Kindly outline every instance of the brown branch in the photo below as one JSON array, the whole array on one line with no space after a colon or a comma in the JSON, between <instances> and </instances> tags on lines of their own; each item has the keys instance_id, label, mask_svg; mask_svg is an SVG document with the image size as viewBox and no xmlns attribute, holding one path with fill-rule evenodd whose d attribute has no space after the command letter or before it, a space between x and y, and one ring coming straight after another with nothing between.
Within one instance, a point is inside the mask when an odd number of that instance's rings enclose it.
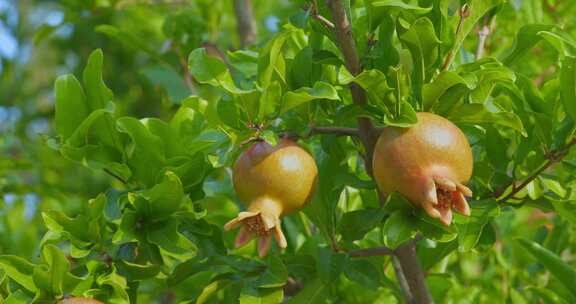
<instances>
[{"instance_id":1,"label":"brown branch","mask_svg":"<svg viewBox=\"0 0 576 304\"><path fill-rule=\"evenodd\" d=\"M504 202L510 199L514 199L516 194L523 189L533 181L542 173L551 167L555 164L563 160L568 154L573 146L576 145L576 138L573 138L569 143L562 147L556 150L552 151L547 154L547 159L545 163L539 168L527 177L520 185L516 186L514 182L511 184L512 188L511 192L501 199L497 200L500 202Z\"/></svg>"},{"instance_id":2,"label":"brown branch","mask_svg":"<svg viewBox=\"0 0 576 304\"><path fill-rule=\"evenodd\" d=\"M387 247L373 247L375 248L370 248L353 250L348 252L348 255L352 257L370 257L374 256L393 255L395 251Z\"/></svg>"},{"instance_id":3,"label":"brown branch","mask_svg":"<svg viewBox=\"0 0 576 304\"><path fill-rule=\"evenodd\" d=\"M465 4L460 8L459 13L459 17L460 17L458 25L456 30L455 37L458 37L463 27L465 19L470 15L470 8L468 4ZM456 43L449 51L442 67L442 71L444 71L448 70L454 59L456 54L458 51L455 47L459 47Z\"/></svg>"},{"instance_id":4,"label":"brown branch","mask_svg":"<svg viewBox=\"0 0 576 304\"><path fill-rule=\"evenodd\" d=\"M311 14L313 18L314 18L327 27L331 29L335 29L335 25L329 20L323 16L319 14L318 9L317 1L315 0L313 0L311 10Z\"/></svg>"},{"instance_id":5,"label":"brown branch","mask_svg":"<svg viewBox=\"0 0 576 304\"><path fill-rule=\"evenodd\" d=\"M407 303L412 304L416 303L413 296L410 292L410 286L409 286L403 271L399 260L397 256L392 256L392 262L393 266L397 279Z\"/></svg>"},{"instance_id":6,"label":"brown branch","mask_svg":"<svg viewBox=\"0 0 576 304\"><path fill-rule=\"evenodd\" d=\"M358 75L362 69L351 27L345 8L341 0L328 0L328 5L331 11L338 45L345 59L345 63L346 67L352 75ZM432 299L425 282L424 276L415 252L415 242L412 240L406 244L399 247L396 251L398 255L402 270L410 289L404 292L411 294L417 302L423 304L432 303ZM366 152L365 158L365 169L372 177L372 158L375 144L378 136L378 132L374 127L371 120L366 117L358 117L359 135ZM365 91L360 86L353 82L350 87L353 102L359 106L363 106L367 103Z\"/></svg>"},{"instance_id":7,"label":"brown branch","mask_svg":"<svg viewBox=\"0 0 576 304\"><path fill-rule=\"evenodd\" d=\"M312 127L310 130L309 135L312 136L312 135L327 134L342 136L358 136L359 134L359 130L354 128L338 127Z\"/></svg>"},{"instance_id":8,"label":"brown branch","mask_svg":"<svg viewBox=\"0 0 576 304\"><path fill-rule=\"evenodd\" d=\"M191 92L191 93L195 93L196 91L193 78L191 73L189 69L188 63L186 58L182 52L181 48L178 44L175 48L181 66L182 66L184 73L184 80L185 84Z\"/></svg>"},{"instance_id":9,"label":"brown branch","mask_svg":"<svg viewBox=\"0 0 576 304\"><path fill-rule=\"evenodd\" d=\"M408 243L398 247L395 251L398 258L405 278L407 282L413 297L414 297L414 302L419 304L428 303L434 303L426 284L424 274L417 257L416 252L415 240L410 240Z\"/></svg>"},{"instance_id":10,"label":"brown branch","mask_svg":"<svg viewBox=\"0 0 576 304\"><path fill-rule=\"evenodd\" d=\"M256 41L257 35L257 30L253 12L252 4L252 0L234 0L234 6L237 23L238 34L240 38L240 42L242 49L252 44Z\"/></svg>"},{"instance_id":11,"label":"brown branch","mask_svg":"<svg viewBox=\"0 0 576 304\"><path fill-rule=\"evenodd\" d=\"M333 20L335 27L335 32L339 47L345 59L345 66L352 75L358 75L362 69L354 38L352 34L352 29L343 4L341 0L330 0L328 3L332 13ZM372 176L372 167L371 162L375 143L377 139L376 133L373 125L370 119L366 117L358 117L359 132L359 136L363 144L366 151L365 164L365 170ZM366 104L366 95L364 90L357 84L354 82L349 85L354 103L362 106Z\"/></svg>"}]
</instances>

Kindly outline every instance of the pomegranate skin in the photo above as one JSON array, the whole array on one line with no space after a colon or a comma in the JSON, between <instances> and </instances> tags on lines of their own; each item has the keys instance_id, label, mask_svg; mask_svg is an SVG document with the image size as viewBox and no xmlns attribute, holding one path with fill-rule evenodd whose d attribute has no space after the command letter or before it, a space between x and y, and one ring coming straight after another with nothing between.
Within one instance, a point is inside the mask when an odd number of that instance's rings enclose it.
<instances>
[{"instance_id":1,"label":"pomegranate skin","mask_svg":"<svg viewBox=\"0 0 576 304\"><path fill-rule=\"evenodd\" d=\"M316 164L311 155L295 143L287 139L283 139L274 147L265 142L258 142L241 154L235 163L233 170L233 182L235 190L242 203L247 206L247 210L239 213L237 217L226 224L224 228L228 230L241 226L240 231L236 239L236 247L242 246L250 241L254 237L259 237L258 248L260 256L266 255L271 245L271 237L274 236L280 248L285 248L287 243L280 226L280 217L300 209L310 200L315 188L318 172Z\"/></svg>"},{"instance_id":2,"label":"pomegranate skin","mask_svg":"<svg viewBox=\"0 0 576 304\"><path fill-rule=\"evenodd\" d=\"M385 193L399 192L415 205L423 208L431 217L440 219L443 224L450 225L452 218L452 210L465 215L470 215L470 209L464 197L473 195L471 191L464 184L470 179L473 169L473 157L470 145L466 137L460 129L447 119L434 114L421 112L417 114L418 122L410 128L386 127L380 135L375 147L373 162L373 169L374 177L381 191Z\"/></svg>"}]
</instances>

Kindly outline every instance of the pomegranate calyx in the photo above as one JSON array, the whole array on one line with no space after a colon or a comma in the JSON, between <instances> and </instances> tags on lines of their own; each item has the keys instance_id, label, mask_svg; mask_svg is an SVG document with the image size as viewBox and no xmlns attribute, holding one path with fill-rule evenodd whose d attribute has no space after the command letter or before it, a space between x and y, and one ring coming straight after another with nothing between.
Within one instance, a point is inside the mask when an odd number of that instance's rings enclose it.
<instances>
[{"instance_id":1,"label":"pomegranate calyx","mask_svg":"<svg viewBox=\"0 0 576 304\"><path fill-rule=\"evenodd\" d=\"M470 208L465 198L472 196L472 192L469 188L462 184L443 177L438 177L433 179L433 182L428 183L428 189L426 189L427 199L422 205L424 209L432 218L436 218L440 220L442 224L448 226L452 223L453 215L452 210L466 216L470 216Z\"/></svg>"},{"instance_id":2,"label":"pomegranate calyx","mask_svg":"<svg viewBox=\"0 0 576 304\"><path fill-rule=\"evenodd\" d=\"M273 235L279 247L282 248L287 248L287 241L281 229L280 215L282 215L281 204L267 198L262 198L253 202L249 207L249 211L240 212L237 217L225 224L224 228L227 232L240 226L240 230L235 240L235 247L237 248L245 245L255 238L258 238L258 252L260 257L265 257L271 247Z\"/></svg>"}]
</instances>

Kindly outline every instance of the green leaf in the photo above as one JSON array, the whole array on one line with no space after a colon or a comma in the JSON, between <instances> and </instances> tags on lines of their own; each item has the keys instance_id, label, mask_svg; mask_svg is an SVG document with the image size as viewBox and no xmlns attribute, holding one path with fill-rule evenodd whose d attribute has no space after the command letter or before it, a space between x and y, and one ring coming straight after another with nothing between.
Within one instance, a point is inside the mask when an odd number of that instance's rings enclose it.
<instances>
[{"instance_id":1,"label":"green leaf","mask_svg":"<svg viewBox=\"0 0 576 304\"><path fill-rule=\"evenodd\" d=\"M70 265L63 252L54 245L48 244L42 249L42 261L48 265L47 269L38 267L35 268L33 277L36 284L39 288L50 293L50 294L58 297L62 296L64 292L63 285L65 279L70 268Z\"/></svg>"},{"instance_id":2,"label":"green leaf","mask_svg":"<svg viewBox=\"0 0 576 304\"><path fill-rule=\"evenodd\" d=\"M353 241L362 239L364 235L376 227L384 216L384 211L380 208L376 209L365 209L357 210L345 213L339 223L339 231L344 241Z\"/></svg>"},{"instance_id":3,"label":"green leaf","mask_svg":"<svg viewBox=\"0 0 576 304\"><path fill-rule=\"evenodd\" d=\"M388 115L384 116L384 125L391 126L403 128L408 128L416 124L418 120L417 117L416 112L411 105L407 102L402 102L400 106L400 116L392 116Z\"/></svg>"},{"instance_id":4,"label":"green leaf","mask_svg":"<svg viewBox=\"0 0 576 304\"><path fill-rule=\"evenodd\" d=\"M276 256L272 255L268 260L266 271L255 281L255 286L259 288L276 288L281 287L285 285L288 278L288 272L283 262Z\"/></svg>"},{"instance_id":5,"label":"green leaf","mask_svg":"<svg viewBox=\"0 0 576 304\"><path fill-rule=\"evenodd\" d=\"M156 136L162 140L164 148L165 158L173 158L185 155L185 151L181 144L179 136L179 132L169 124L159 119L155 118L146 118L140 121L149 131L151 134Z\"/></svg>"},{"instance_id":6,"label":"green leaf","mask_svg":"<svg viewBox=\"0 0 576 304\"><path fill-rule=\"evenodd\" d=\"M165 173L163 181L152 188L143 192L141 195L143 197L150 203L147 211L149 216L154 219L159 220L166 218L179 210L182 205L186 203L190 203L190 199L185 194L181 183L178 177L173 173L169 171Z\"/></svg>"},{"instance_id":7,"label":"green leaf","mask_svg":"<svg viewBox=\"0 0 576 304\"><path fill-rule=\"evenodd\" d=\"M383 239L384 244L388 247L394 249L412 238L416 235L418 231L417 227L416 218L409 215L401 211L397 211L392 213L385 223L382 229Z\"/></svg>"},{"instance_id":8,"label":"green leaf","mask_svg":"<svg viewBox=\"0 0 576 304\"><path fill-rule=\"evenodd\" d=\"M113 93L105 84L102 77L103 61L103 53L101 49L97 49L90 54L87 64L83 72L83 79L88 103L92 111L100 109L107 108L108 103L113 102Z\"/></svg>"},{"instance_id":9,"label":"green leaf","mask_svg":"<svg viewBox=\"0 0 576 304\"><path fill-rule=\"evenodd\" d=\"M276 304L281 303L284 296L282 288L276 289L271 289L273 288L265 289L261 289L254 287L250 285L245 285L240 294L239 303L242 304Z\"/></svg>"},{"instance_id":10,"label":"green leaf","mask_svg":"<svg viewBox=\"0 0 576 304\"><path fill-rule=\"evenodd\" d=\"M491 112L482 104L465 104L453 109L448 115L447 118L457 124L495 124L511 128L526 137L527 135L522 122L516 114L509 112Z\"/></svg>"},{"instance_id":11,"label":"green leaf","mask_svg":"<svg viewBox=\"0 0 576 304\"><path fill-rule=\"evenodd\" d=\"M566 112L568 116L572 117L572 120L576 121L576 57L566 56L562 61L561 69L560 74L560 95Z\"/></svg>"},{"instance_id":12,"label":"green leaf","mask_svg":"<svg viewBox=\"0 0 576 304\"><path fill-rule=\"evenodd\" d=\"M425 84L423 87L423 103L425 111L430 111L437 103L441 102L443 96L447 95L449 90L456 88L461 88L465 89L460 93L463 95L470 90L473 89L473 85L471 84L465 79L456 73L449 71L443 71L436 77L432 83Z\"/></svg>"},{"instance_id":13,"label":"green leaf","mask_svg":"<svg viewBox=\"0 0 576 304\"><path fill-rule=\"evenodd\" d=\"M287 303L290 304L322 304L326 302L326 298L328 294L328 289L325 283L323 283L318 277L310 282L307 283L302 290L299 291L294 297L289 299Z\"/></svg>"},{"instance_id":14,"label":"green leaf","mask_svg":"<svg viewBox=\"0 0 576 304\"><path fill-rule=\"evenodd\" d=\"M294 28L289 28L279 34L267 44L260 54L258 65L258 79L261 87L265 87L269 86L271 82L275 80L274 75L276 75L278 80L283 83L286 83L285 76L286 71L284 55L282 51L287 41L299 32L302 33L302 31Z\"/></svg>"},{"instance_id":15,"label":"green leaf","mask_svg":"<svg viewBox=\"0 0 576 304\"><path fill-rule=\"evenodd\" d=\"M435 32L434 26L428 18L423 17L418 19L406 30L399 35L400 40L403 44L410 52L413 64L412 87L415 99L420 102L422 101L422 87L427 77L426 73L427 69L433 65L437 60L439 53L439 47L441 43Z\"/></svg>"},{"instance_id":16,"label":"green leaf","mask_svg":"<svg viewBox=\"0 0 576 304\"><path fill-rule=\"evenodd\" d=\"M326 284L331 284L337 281L344 269L346 265L348 257L345 253L336 253L331 250L327 248L319 248L318 251L317 265L317 269L320 279Z\"/></svg>"},{"instance_id":17,"label":"green leaf","mask_svg":"<svg viewBox=\"0 0 576 304\"><path fill-rule=\"evenodd\" d=\"M458 50L461 48L462 44L466 38L474 28L477 24L479 20L483 17L491 10L504 2L501 0L472 0L466 2L469 6L468 10L470 15L464 19L461 30L457 33L459 34L454 38L453 50ZM457 12L454 17L454 23L460 22ZM453 27L456 28L456 25Z\"/></svg>"},{"instance_id":18,"label":"green leaf","mask_svg":"<svg viewBox=\"0 0 576 304\"><path fill-rule=\"evenodd\" d=\"M221 77L227 72L227 68L225 64L220 60L211 56L207 55L205 48L199 48L192 51L189 56L188 61L189 69L191 74L200 82L208 82L213 83L212 81Z\"/></svg>"},{"instance_id":19,"label":"green leaf","mask_svg":"<svg viewBox=\"0 0 576 304\"><path fill-rule=\"evenodd\" d=\"M112 272L103 274L97 277L96 283L101 286L105 286L109 287L109 295L107 299L109 303L129 303L128 289L128 285L126 279L122 276L116 273L116 269L113 267Z\"/></svg>"},{"instance_id":20,"label":"green leaf","mask_svg":"<svg viewBox=\"0 0 576 304\"><path fill-rule=\"evenodd\" d=\"M393 9L395 8L398 9L414 11L416 13L422 14L427 13L431 11L432 7L425 8L414 5L408 4L400 0L373 0L371 1L370 2L371 6L376 7L374 8L383 7Z\"/></svg>"},{"instance_id":21,"label":"green leaf","mask_svg":"<svg viewBox=\"0 0 576 304\"><path fill-rule=\"evenodd\" d=\"M165 156L162 139L150 132L142 122L132 117L123 117L117 120L118 130L129 135L132 141L134 146L129 156L128 164L132 170L134 177L139 181L149 186L153 185L160 170L165 162Z\"/></svg>"},{"instance_id":22,"label":"green leaf","mask_svg":"<svg viewBox=\"0 0 576 304\"><path fill-rule=\"evenodd\" d=\"M157 265L149 263L145 265L134 263L129 262L124 260L121 260L115 263L118 268L119 273L124 276L131 281L137 281L149 279L154 278L160 271L160 265Z\"/></svg>"},{"instance_id":23,"label":"green leaf","mask_svg":"<svg viewBox=\"0 0 576 304\"><path fill-rule=\"evenodd\" d=\"M459 217L456 222L456 226L458 227L459 251L462 252L466 252L475 248L479 241L483 231L486 225L489 224L489 221L499 215L499 210L498 206L494 200L489 200L485 201L478 201L471 204L471 215L468 217Z\"/></svg>"},{"instance_id":24,"label":"green leaf","mask_svg":"<svg viewBox=\"0 0 576 304\"><path fill-rule=\"evenodd\" d=\"M364 70L354 78L350 78L348 81L341 84L347 84L352 81L353 81L359 85L364 89L369 92L379 96L383 96L392 90L387 84L386 75L380 70L373 69L371 70Z\"/></svg>"},{"instance_id":25,"label":"green leaf","mask_svg":"<svg viewBox=\"0 0 576 304\"><path fill-rule=\"evenodd\" d=\"M576 48L576 43L568 34L562 33L556 33L548 31L541 31L536 34L540 36L556 49L561 57L569 55L574 56Z\"/></svg>"},{"instance_id":26,"label":"green leaf","mask_svg":"<svg viewBox=\"0 0 576 304\"><path fill-rule=\"evenodd\" d=\"M509 84L513 83L516 79L515 73L505 67L497 67L493 68L485 68L476 72L476 77L478 78L478 82L476 88L471 92L470 99L472 103L485 103L491 94L492 91L496 84L503 83Z\"/></svg>"},{"instance_id":27,"label":"green leaf","mask_svg":"<svg viewBox=\"0 0 576 304\"><path fill-rule=\"evenodd\" d=\"M308 102L319 99L340 100L340 99L336 90L333 86L327 83L323 82L316 82L312 88L301 88L297 90L288 92L285 94L282 102L281 113L285 113L291 109Z\"/></svg>"},{"instance_id":28,"label":"green leaf","mask_svg":"<svg viewBox=\"0 0 576 304\"><path fill-rule=\"evenodd\" d=\"M64 213L56 211L47 211L42 214L45 224L51 231L64 234L66 238L72 241L72 243L78 246L86 246L90 244L93 239L93 235L91 235L87 228L89 224L88 220L84 215L80 215L75 218L69 218Z\"/></svg>"},{"instance_id":29,"label":"green leaf","mask_svg":"<svg viewBox=\"0 0 576 304\"><path fill-rule=\"evenodd\" d=\"M562 260L562 258L538 244L532 241L524 239L518 239L519 243L531 254L550 271L550 273L554 276L574 295L576 295L576 291L573 287L576 280L576 270L569 264Z\"/></svg>"},{"instance_id":30,"label":"green leaf","mask_svg":"<svg viewBox=\"0 0 576 304\"><path fill-rule=\"evenodd\" d=\"M319 64L313 61L313 50L311 46L307 46L300 50L296 55L290 67L290 84L291 88L295 89L303 87L310 87L320 79L322 72L322 66Z\"/></svg>"},{"instance_id":31,"label":"green leaf","mask_svg":"<svg viewBox=\"0 0 576 304\"><path fill-rule=\"evenodd\" d=\"M427 241L418 243L418 246L416 251L420 261L423 269L427 270L431 268L438 263L440 263L445 257L458 248L458 241L459 240L455 239L449 242L435 242Z\"/></svg>"},{"instance_id":32,"label":"green leaf","mask_svg":"<svg viewBox=\"0 0 576 304\"><path fill-rule=\"evenodd\" d=\"M436 303L437 302L442 302L443 299L448 299L451 297L447 297L450 291L454 289L456 284L455 281L456 281L452 275L448 273L431 273L426 276L426 283Z\"/></svg>"},{"instance_id":33,"label":"green leaf","mask_svg":"<svg viewBox=\"0 0 576 304\"><path fill-rule=\"evenodd\" d=\"M550 31L556 28L556 25L530 24L521 27L518 32L513 46L510 52L506 55L502 61L508 66L513 64L525 54L533 47L542 40L542 36L538 34L543 31Z\"/></svg>"},{"instance_id":34,"label":"green leaf","mask_svg":"<svg viewBox=\"0 0 576 304\"><path fill-rule=\"evenodd\" d=\"M366 259L349 259L344 271L346 277L351 280L361 285L362 287L372 289L376 289L380 286L381 274L377 266L372 263Z\"/></svg>"},{"instance_id":35,"label":"green leaf","mask_svg":"<svg viewBox=\"0 0 576 304\"><path fill-rule=\"evenodd\" d=\"M146 53L150 56L159 61L163 61L162 57L158 51L151 46L141 37L131 33L127 31L124 31L114 26L106 24L102 24L95 27L96 32L99 32L104 34L131 48L142 51Z\"/></svg>"},{"instance_id":36,"label":"green leaf","mask_svg":"<svg viewBox=\"0 0 576 304\"><path fill-rule=\"evenodd\" d=\"M260 98L259 105L258 117L259 121L271 118L270 116L276 112L278 108L282 101L282 88L279 82L273 80L270 85L264 88Z\"/></svg>"},{"instance_id":37,"label":"green leaf","mask_svg":"<svg viewBox=\"0 0 576 304\"><path fill-rule=\"evenodd\" d=\"M0 258L0 267L6 274L6 275L29 291L37 293L38 289L33 279L33 273L35 265L20 257L12 255L2 255Z\"/></svg>"},{"instance_id":38,"label":"green leaf","mask_svg":"<svg viewBox=\"0 0 576 304\"><path fill-rule=\"evenodd\" d=\"M201 304L206 303L215 292L228 285L231 281L229 280L217 280L212 282L205 287L204 288L201 293L198 297L195 303L197 304Z\"/></svg>"},{"instance_id":39,"label":"green leaf","mask_svg":"<svg viewBox=\"0 0 576 304\"><path fill-rule=\"evenodd\" d=\"M184 80L181 75L180 75L173 70L163 66L150 66L142 69L142 73L154 84L164 89L167 93L170 99L174 103L178 103L185 98L190 95L190 89L186 85Z\"/></svg>"},{"instance_id":40,"label":"green leaf","mask_svg":"<svg viewBox=\"0 0 576 304\"><path fill-rule=\"evenodd\" d=\"M89 110L86 103L86 97L81 85L77 79L72 75L65 75L58 78L55 83L55 119L56 129L60 136L66 139L70 137L82 122L89 115Z\"/></svg>"}]
</instances>

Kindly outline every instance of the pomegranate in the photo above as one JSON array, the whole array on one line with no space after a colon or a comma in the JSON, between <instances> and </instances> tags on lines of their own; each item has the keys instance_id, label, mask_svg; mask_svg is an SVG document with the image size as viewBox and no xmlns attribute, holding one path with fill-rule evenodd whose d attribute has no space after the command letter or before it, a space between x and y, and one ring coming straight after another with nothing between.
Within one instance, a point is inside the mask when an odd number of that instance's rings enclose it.
<instances>
[{"instance_id":1,"label":"pomegranate","mask_svg":"<svg viewBox=\"0 0 576 304\"><path fill-rule=\"evenodd\" d=\"M387 127L382 131L376 144L373 159L373 174L380 190L386 193L399 192L415 205L421 207L433 218L437 218L445 225L450 225L453 217L452 210L467 216L470 214L470 208L465 198L472 196L471 190L464 185L471 177L473 169L473 157L470 145L462 131L450 121L440 116L430 113L417 113L418 122L413 126L409 128Z\"/></svg>"},{"instance_id":2,"label":"pomegranate","mask_svg":"<svg viewBox=\"0 0 576 304\"><path fill-rule=\"evenodd\" d=\"M227 223L224 227L227 231L241 226L235 241L235 246L240 247L251 241L254 237L258 237L258 252L261 257L265 256L270 249L273 235L280 248L287 248L287 242L280 225L280 217L303 207L310 199L314 191L318 172L315 161L310 154L293 142L287 139L283 139L274 147L263 141L256 143L240 155L233 168L233 181L236 192L242 202L247 206L247 210L239 213L237 217Z\"/></svg>"}]
</instances>

